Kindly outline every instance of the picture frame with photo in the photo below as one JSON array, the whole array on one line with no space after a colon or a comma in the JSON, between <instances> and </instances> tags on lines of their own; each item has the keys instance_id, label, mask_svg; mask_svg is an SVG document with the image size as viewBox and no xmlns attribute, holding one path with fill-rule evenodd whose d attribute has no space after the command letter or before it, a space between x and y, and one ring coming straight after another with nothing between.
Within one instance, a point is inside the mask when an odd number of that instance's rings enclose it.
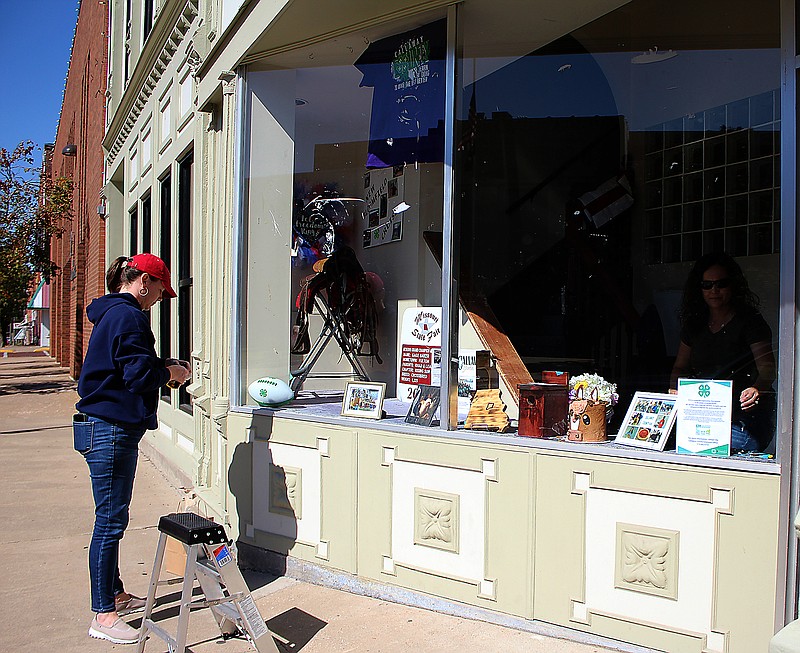
<instances>
[{"instance_id":1,"label":"picture frame with photo","mask_svg":"<svg viewBox=\"0 0 800 653\"><path fill-rule=\"evenodd\" d=\"M440 403L440 387L432 385L418 385L413 398L412 403L405 418L406 423L424 426L431 426Z\"/></svg>"},{"instance_id":2,"label":"picture frame with photo","mask_svg":"<svg viewBox=\"0 0 800 653\"><path fill-rule=\"evenodd\" d=\"M342 405L341 415L346 416L373 419L381 419L383 415L383 406L386 390L386 383L359 381L352 381L347 383L344 394Z\"/></svg>"},{"instance_id":3,"label":"picture frame with photo","mask_svg":"<svg viewBox=\"0 0 800 653\"><path fill-rule=\"evenodd\" d=\"M637 391L631 401L614 443L659 451L663 451L677 417L677 395Z\"/></svg>"}]
</instances>

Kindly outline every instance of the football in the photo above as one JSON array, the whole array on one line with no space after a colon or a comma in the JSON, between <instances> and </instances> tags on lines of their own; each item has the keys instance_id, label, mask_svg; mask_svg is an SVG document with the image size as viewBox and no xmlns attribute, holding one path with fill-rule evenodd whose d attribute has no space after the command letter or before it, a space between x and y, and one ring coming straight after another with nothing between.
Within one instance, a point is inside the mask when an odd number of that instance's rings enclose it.
<instances>
[{"instance_id":1,"label":"football","mask_svg":"<svg viewBox=\"0 0 800 653\"><path fill-rule=\"evenodd\" d=\"M294 394L286 382L280 379L272 377L263 377L252 382L248 388L248 393L260 406L271 407L279 406L288 402L294 398Z\"/></svg>"}]
</instances>

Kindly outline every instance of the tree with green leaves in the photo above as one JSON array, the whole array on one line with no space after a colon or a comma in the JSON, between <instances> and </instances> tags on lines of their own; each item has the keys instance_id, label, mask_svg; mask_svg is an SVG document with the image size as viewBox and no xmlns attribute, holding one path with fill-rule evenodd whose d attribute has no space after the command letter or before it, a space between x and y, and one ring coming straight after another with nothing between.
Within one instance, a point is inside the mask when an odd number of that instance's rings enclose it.
<instances>
[{"instance_id":1,"label":"tree with green leaves","mask_svg":"<svg viewBox=\"0 0 800 653\"><path fill-rule=\"evenodd\" d=\"M50 258L50 239L61 234L63 221L71 219L72 197L72 180L63 178L45 179L41 174L41 170L34 162L34 156L39 148L30 141L24 141L11 151L0 147L0 332L4 344L10 324L22 318L37 272L48 283L59 268Z\"/></svg>"}]
</instances>

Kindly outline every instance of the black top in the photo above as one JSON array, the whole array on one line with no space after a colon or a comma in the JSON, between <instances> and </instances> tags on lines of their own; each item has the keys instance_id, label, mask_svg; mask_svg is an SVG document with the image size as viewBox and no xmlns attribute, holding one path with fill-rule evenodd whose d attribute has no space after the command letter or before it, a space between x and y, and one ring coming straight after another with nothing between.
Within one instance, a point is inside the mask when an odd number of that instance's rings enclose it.
<instances>
[{"instance_id":1,"label":"black top","mask_svg":"<svg viewBox=\"0 0 800 653\"><path fill-rule=\"evenodd\" d=\"M681 332L681 341L691 348L689 375L694 378L709 379L725 379L733 381L733 419L738 420L745 416L759 423L754 434L759 440L768 437L772 415L773 402L771 392L762 395L763 399L758 407L745 413L741 408L738 399L741 391L754 385L758 376L758 369L750 346L759 342L771 343L772 339L771 329L759 312L754 310L744 313L736 313L732 318L720 331L713 333L706 327L693 333L684 327Z\"/></svg>"}]
</instances>

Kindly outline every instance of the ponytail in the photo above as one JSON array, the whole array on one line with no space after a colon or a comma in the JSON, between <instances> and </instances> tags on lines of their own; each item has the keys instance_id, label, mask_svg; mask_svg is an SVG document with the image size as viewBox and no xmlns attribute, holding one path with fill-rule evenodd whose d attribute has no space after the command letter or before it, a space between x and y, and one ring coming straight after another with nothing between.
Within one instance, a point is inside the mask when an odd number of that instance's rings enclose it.
<instances>
[{"instance_id":1,"label":"ponytail","mask_svg":"<svg viewBox=\"0 0 800 653\"><path fill-rule=\"evenodd\" d=\"M106 272L106 284L110 293L118 293L123 285L129 284L143 273L139 270L128 265L133 260L129 257L121 256L116 258Z\"/></svg>"}]
</instances>

